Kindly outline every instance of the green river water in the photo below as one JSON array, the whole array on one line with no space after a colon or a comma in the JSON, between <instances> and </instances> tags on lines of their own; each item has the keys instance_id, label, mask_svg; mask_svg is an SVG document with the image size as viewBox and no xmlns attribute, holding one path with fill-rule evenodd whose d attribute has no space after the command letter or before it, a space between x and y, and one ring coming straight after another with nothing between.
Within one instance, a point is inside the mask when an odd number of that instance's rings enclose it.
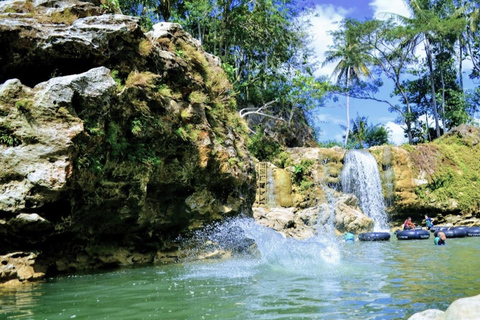
<instances>
[{"instance_id":1,"label":"green river water","mask_svg":"<svg viewBox=\"0 0 480 320\"><path fill-rule=\"evenodd\" d=\"M49 278L42 282L8 291L0 291L0 319L211 319L406 319L414 313L431 308L445 310L452 301L458 298L480 294L480 238L447 239L447 246L435 246L432 238L425 240L399 241L393 236L389 242L366 242L344 243L339 239L314 238L307 241L285 239L247 219L239 222L248 236L256 240L260 254L229 259L124 269L107 272Z\"/></svg>"}]
</instances>

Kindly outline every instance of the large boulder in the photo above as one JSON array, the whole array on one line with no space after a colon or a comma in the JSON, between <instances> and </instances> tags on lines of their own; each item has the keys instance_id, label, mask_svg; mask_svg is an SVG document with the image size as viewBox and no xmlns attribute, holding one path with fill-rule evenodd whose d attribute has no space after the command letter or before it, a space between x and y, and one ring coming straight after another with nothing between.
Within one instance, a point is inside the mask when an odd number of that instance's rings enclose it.
<instances>
[{"instance_id":1,"label":"large boulder","mask_svg":"<svg viewBox=\"0 0 480 320\"><path fill-rule=\"evenodd\" d=\"M434 309L429 309L424 311L416 313L407 319L410 320L434 320L439 319L437 318L441 316L445 313L443 311Z\"/></svg>"},{"instance_id":2,"label":"large boulder","mask_svg":"<svg viewBox=\"0 0 480 320\"><path fill-rule=\"evenodd\" d=\"M451 303L445 312L440 310L431 309L420 312L415 314L411 316L408 320L474 320L479 319L480 311L480 295L475 296L463 298L458 299Z\"/></svg>"},{"instance_id":3,"label":"large boulder","mask_svg":"<svg viewBox=\"0 0 480 320\"><path fill-rule=\"evenodd\" d=\"M479 318L480 312L480 295L477 296L462 298L454 301L447 309L443 315L438 316L435 320L474 320Z\"/></svg>"},{"instance_id":4,"label":"large boulder","mask_svg":"<svg viewBox=\"0 0 480 320\"><path fill-rule=\"evenodd\" d=\"M71 1L29 1L12 0L0 2L0 178L0 239L2 243L0 254L19 251L41 252L34 260L52 272L157 261L162 256L171 261L179 248L176 238L208 223L241 214L251 214L251 206L254 200L254 165L246 147L247 127L236 111L230 83L217 58L205 53L197 41L176 24L164 23L155 27L152 32L144 34L137 18L118 14L104 14L106 10L89 2Z\"/></svg>"}]
</instances>

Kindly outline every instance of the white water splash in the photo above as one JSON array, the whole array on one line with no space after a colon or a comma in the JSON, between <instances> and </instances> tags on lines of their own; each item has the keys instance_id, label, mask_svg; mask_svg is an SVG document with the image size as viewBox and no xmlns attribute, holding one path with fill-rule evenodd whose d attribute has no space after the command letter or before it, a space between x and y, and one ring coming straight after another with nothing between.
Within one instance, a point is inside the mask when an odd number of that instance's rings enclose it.
<instances>
[{"instance_id":1,"label":"white water splash","mask_svg":"<svg viewBox=\"0 0 480 320\"><path fill-rule=\"evenodd\" d=\"M237 256L230 260L223 262L229 271L225 273L225 277L233 277L237 274L242 277L247 273L255 273L255 268L269 268L273 270L286 273L303 274L308 274L312 272L312 266L315 270L315 273L324 270L328 270L340 261L340 251L337 244L333 245L329 238L319 235L308 239L302 240L286 237L272 229L266 227L259 224L252 218L235 218L222 222L202 235L206 239L216 242L221 246L227 245L232 245L232 239L241 243L246 239L253 240L256 245L256 254L247 253ZM201 269L203 273L209 274L209 265L202 265ZM211 270L218 277L219 270L217 266Z\"/></svg>"},{"instance_id":2,"label":"white water splash","mask_svg":"<svg viewBox=\"0 0 480 320\"><path fill-rule=\"evenodd\" d=\"M374 220L374 231L388 231L387 216L385 210L384 198L382 192L382 187L378 167L375 158L369 152L361 150L351 150L346 153L344 167L341 175L343 192L355 194L359 200L359 206L365 214Z\"/></svg>"}]
</instances>

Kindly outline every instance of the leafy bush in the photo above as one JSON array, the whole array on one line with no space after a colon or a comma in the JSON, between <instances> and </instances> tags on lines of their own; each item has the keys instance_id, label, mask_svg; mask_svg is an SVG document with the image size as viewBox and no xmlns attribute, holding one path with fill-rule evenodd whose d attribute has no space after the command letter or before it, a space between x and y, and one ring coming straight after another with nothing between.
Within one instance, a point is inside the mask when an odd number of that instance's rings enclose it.
<instances>
[{"instance_id":1,"label":"leafy bush","mask_svg":"<svg viewBox=\"0 0 480 320\"><path fill-rule=\"evenodd\" d=\"M260 130L257 130L257 133L251 137L249 142L247 146L248 150L260 161L271 161L277 155L283 151L280 145L275 141L269 138L264 136Z\"/></svg>"},{"instance_id":2,"label":"leafy bush","mask_svg":"<svg viewBox=\"0 0 480 320\"><path fill-rule=\"evenodd\" d=\"M310 172L313 164L313 160L310 160L304 159L302 160L301 160L300 164L296 165L293 166L293 182L298 185L301 186L305 187L305 182L309 182L307 180L307 176Z\"/></svg>"}]
</instances>

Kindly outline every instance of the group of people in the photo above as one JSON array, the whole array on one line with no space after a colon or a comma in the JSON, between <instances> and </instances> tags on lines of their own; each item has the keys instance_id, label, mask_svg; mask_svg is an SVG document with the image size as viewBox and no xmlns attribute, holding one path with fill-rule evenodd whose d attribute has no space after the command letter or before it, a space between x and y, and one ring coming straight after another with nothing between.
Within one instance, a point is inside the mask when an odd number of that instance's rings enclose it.
<instances>
[{"instance_id":1,"label":"group of people","mask_svg":"<svg viewBox=\"0 0 480 320\"><path fill-rule=\"evenodd\" d=\"M435 245L445 245L446 237L445 233L441 231L439 231L436 236L434 240ZM415 230L416 226L415 225L411 220L411 217L408 217L405 221L403 225L403 230ZM351 242L355 241L355 235L349 232L344 233L344 241L347 242ZM425 221L427 230L429 230L434 226L433 223L434 219L431 218L426 215L425 216Z\"/></svg>"},{"instance_id":2,"label":"group of people","mask_svg":"<svg viewBox=\"0 0 480 320\"><path fill-rule=\"evenodd\" d=\"M446 237L445 233L441 231L439 231L436 236L434 240L435 245L445 245ZM411 221L411 217L408 217L405 221L403 227L404 230L415 230L415 224ZM427 216L429 215L425 215L425 221L427 230L429 230L434 226L433 223L434 219L433 219Z\"/></svg>"},{"instance_id":3,"label":"group of people","mask_svg":"<svg viewBox=\"0 0 480 320\"><path fill-rule=\"evenodd\" d=\"M405 220L403 228L405 230L415 230L415 224L411 221L411 217L409 217ZM433 223L434 220L426 215L425 216L425 221L427 230L429 230L434 226Z\"/></svg>"}]
</instances>

